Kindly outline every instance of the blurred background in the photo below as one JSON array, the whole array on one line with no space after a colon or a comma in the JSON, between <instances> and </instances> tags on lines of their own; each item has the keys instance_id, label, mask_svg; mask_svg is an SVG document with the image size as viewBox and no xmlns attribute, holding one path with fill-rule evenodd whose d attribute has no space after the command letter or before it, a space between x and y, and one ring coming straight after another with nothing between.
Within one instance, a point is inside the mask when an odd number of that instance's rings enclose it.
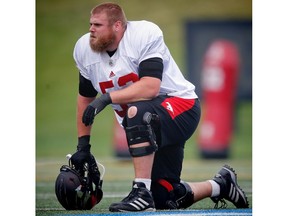
<instances>
[{"instance_id":1,"label":"blurred background","mask_svg":"<svg viewBox=\"0 0 288 216\"><path fill-rule=\"evenodd\" d=\"M113 2L119 3L123 8L129 20L148 20L154 22L162 29L165 41L172 55L186 78L196 86L196 92L200 98L203 112L200 124L194 135L186 142L182 179L197 181L210 179L223 163L228 163L238 171L238 180L247 194L251 208L252 206L252 0L167 0L163 1L151 0L121 0ZM75 152L77 143L76 120L76 98L78 91L78 73L72 55L74 45L79 38L89 30L89 19L91 9L96 5L105 1L87 0L36 0L36 181L36 215L51 215L63 209L57 201L54 190L55 179L59 173L60 166L67 163L66 154ZM98 160L106 166L105 180L103 188L105 198L96 208L100 211L107 212L107 207L111 202L116 201L130 190L133 173L132 163L128 163L127 152L126 142L123 132L116 127L113 110L108 107L95 118L91 140L92 152ZM207 198L207 202L196 204L192 208L213 208L213 203Z\"/></svg>"},{"instance_id":2,"label":"blurred background","mask_svg":"<svg viewBox=\"0 0 288 216\"><path fill-rule=\"evenodd\" d=\"M165 41L172 55L186 78L190 80L196 87L196 91L205 107L205 99L201 82L201 77L203 73L205 55L212 42L218 39L228 39L236 45L239 56L239 66L236 84L233 88L236 92L234 105L232 106L233 120L233 129L229 143L229 158L243 158L252 160L252 0L182 0L176 1L172 0L160 1L151 0L142 1L138 0L128 1L114 1L121 5L125 11L128 20L147 20L157 23L163 32ZM75 151L77 143L76 122L76 97L78 89L78 72L75 66L72 55L74 45L78 38L88 31L90 11L94 6L105 1L85 0L36 0L36 159L60 158ZM96 157L115 157L115 128L114 115L110 107L96 117L92 135L92 150ZM199 128L187 143L185 158L200 158ZM203 120L206 115L203 111Z\"/></svg>"}]
</instances>

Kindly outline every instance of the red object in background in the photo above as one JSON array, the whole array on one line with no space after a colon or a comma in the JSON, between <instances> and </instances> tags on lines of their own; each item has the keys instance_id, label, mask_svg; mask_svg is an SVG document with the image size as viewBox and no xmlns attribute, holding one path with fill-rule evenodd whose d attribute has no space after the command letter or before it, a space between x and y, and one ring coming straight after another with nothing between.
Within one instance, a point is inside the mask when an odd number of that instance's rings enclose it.
<instances>
[{"instance_id":1,"label":"red object in background","mask_svg":"<svg viewBox=\"0 0 288 216\"><path fill-rule=\"evenodd\" d=\"M198 140L202 158L227 158L229 155L229 147L231 143L231 139L233 134L233 121L235 104L237 79L239 68L239 55L237 47L235 44L227 40L216 40L209 47L204 57L202 76L203 106L203 115L200 126L200 131Z\"/></svg>"},{"instance_id":2,"label":"red object in background","mask_svg":"<svg viewBox=\"0 0 288 216\"><path fill-rule=\"evenodd\" d=\"M124 129L119 124L115 118L114 123L114 140L113 138L115 153L116 157L124 159L129 158L129 159L131 158L130 155L127 142L126 135Z\"/></svg>"}]
</instances>

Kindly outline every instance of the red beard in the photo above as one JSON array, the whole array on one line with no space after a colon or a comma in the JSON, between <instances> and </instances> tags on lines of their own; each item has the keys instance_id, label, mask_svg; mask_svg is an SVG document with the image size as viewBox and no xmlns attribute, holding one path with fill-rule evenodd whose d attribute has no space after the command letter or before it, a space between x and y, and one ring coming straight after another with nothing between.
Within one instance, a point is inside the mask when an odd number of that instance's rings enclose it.
<instances>
[{"instance_id":1,"label":"red beard","mask_svg":"<svg viewBox=\"0 0 288 216\"><path fill-rule=\"evenodd\" d=\"M97 38L92 36L90 36L90 45L91 49L95 51L96 52L101 52L106 51L109 46L114 43L115 39L115 35L112 33L108 34L110 35L104 36L98 36Z\"/></svg>"}]
</instances>

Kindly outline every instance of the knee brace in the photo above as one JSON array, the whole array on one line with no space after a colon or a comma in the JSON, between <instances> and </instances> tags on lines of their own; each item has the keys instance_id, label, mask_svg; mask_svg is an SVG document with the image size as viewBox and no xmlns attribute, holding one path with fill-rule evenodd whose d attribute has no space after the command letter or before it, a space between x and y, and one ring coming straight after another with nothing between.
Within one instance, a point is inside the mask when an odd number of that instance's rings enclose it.
<instances>
[{"instance_id":1,"label":"knee brace","mask_svg":"<svg viewBox=\"0 0 288 216\"><path fill-rule=\"evenodd\" d=\"M125 127L125 129L129 150L132 157L139 157L149 155L156 151L158 147L156 143L156 138L155 134L151 125L152 121L154 121L158 119L157 115L146 112L143 117L142 121L143 125L137 125L129 127ZM144 142L149 142L150 145L146 146L131 148L132 145L135 145Z\"/></svg>"},{"instance_id":2,"label":"knee brace","mask_svg":"<svg viewBox=\"0 0 288 216\"><path fill-rule=\"evenodd\" d=\"M183 209L187 208L193 204L194 202L194 194L190 186L186 182L182 181L179 182L181 183L171 183L164 179L161 179L156 182L152 182L151 187L152 194L154 199L156 209Z\"/></svg>"}]
</instances>

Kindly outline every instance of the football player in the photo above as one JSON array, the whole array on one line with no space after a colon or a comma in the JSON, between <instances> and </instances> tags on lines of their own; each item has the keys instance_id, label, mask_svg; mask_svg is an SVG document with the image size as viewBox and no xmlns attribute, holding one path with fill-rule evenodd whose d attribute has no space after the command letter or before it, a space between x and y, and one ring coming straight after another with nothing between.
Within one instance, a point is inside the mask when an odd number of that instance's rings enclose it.
<instances>
[{"instance_id":1,"label":"football player","mask_svg":"<svg viewBox=\"0 0 288 216\"><path fill-rule=\"evenodd\" d=\"M127 21L124 11L118 4L110 3L102 3L91 10L89 33L84 34L76 43L73 55L79 72L79 92L77 100L77 115L78 141L77 150L72 156L71 161L77 170L81 171L85 162L96 165L90 165L90 173L95 173L95 182L99 179L97 166L90 151L90 136L94 117L102 111L107 105L111 105L115 112L116 118L125 131L129 149L134 167L135 177L132 182L132 189L128 196L119 202L111 204L109 210L113 212L124 211L155 211L155 209L184 209L203 199L209 197L216 203L225 199L231 202L238 208L248 208L248 202L245 194L242 189L238 186L235 171L227 165L223 166L213 179L196 183L184 181L180 178L181 174L185 142L190 138L197 128L201 114L200 103L193 84L185 79L165 44L162 30L155 24L148 21Z\"/></svg>"}]
</instances>

